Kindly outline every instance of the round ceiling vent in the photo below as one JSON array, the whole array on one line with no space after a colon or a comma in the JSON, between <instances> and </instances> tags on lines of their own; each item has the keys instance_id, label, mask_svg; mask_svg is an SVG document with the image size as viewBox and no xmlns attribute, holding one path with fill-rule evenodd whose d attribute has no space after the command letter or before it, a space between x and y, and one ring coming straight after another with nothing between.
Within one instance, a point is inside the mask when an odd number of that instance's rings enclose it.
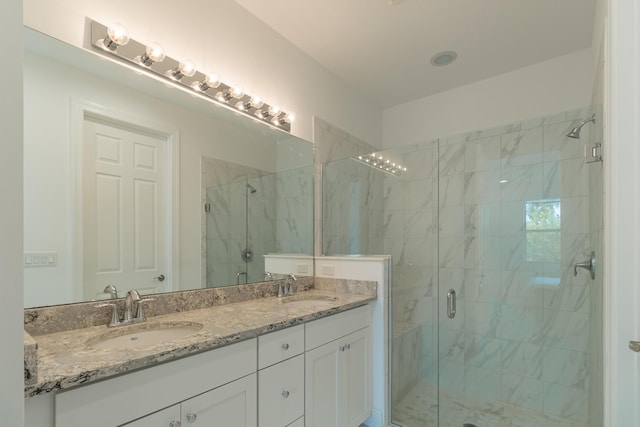
<instances>
[{"instance_id":1,"label":"round ceiling vent","mask_svg":"<svg viewBox=\"0 0 640 427\"><path fill-rule=\"evenodd\" d=\"M435 54L431 59L431 63L435 66L445 66L450 64L454 62L457 57L457 53L453 51L445 51Z\"/></svg>"}]
</instances>

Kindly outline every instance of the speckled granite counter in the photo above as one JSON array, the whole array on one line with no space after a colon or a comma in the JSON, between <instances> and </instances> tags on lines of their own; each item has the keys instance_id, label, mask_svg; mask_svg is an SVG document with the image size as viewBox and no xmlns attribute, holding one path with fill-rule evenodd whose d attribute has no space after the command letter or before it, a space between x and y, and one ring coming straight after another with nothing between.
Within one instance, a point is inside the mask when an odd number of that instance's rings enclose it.
<instances>
[{"instance_id":1,"label":"speckled granite counter","mask_svg":"<svg viewBox=\"0 0 640 427\"><path fill-rule=\"evenodd\" d=\"M150 317L145 323L109 329L104 325L71 329L34 336L37 346L37 381L32 384L25 384L25 397L30 397L68 388L124 373L258 336L270 332L364 305L375 299L375 282L348 283L339 280L318 282L308 290L296 294L293 298L281 299L265 294L238 302L222 304ZM97 337L120 332L126 334L128 328L149 328L186 324L203 325L200 329L190 335L160 344L136 349L95 349L91 344Z\"/></svg>"}]
</instances>

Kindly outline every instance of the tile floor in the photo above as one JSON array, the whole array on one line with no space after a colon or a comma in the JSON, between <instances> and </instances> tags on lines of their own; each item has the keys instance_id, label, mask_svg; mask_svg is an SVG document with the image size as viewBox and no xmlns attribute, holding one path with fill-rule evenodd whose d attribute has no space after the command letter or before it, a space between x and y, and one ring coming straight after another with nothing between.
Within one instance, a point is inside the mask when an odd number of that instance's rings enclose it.
<instances>
[{"instance_id":1,"label":"tile floor","mask_svg":"<svg viewBox=\"0 0 640 427\"><path fill-rule=\"evenodd\" d=\"M438 394L435 386L423 381L415 386L392 410L392 418L395 423L404 427L463 427L466 422L481 427L591 427L590 424L569 421L518 407L505 402L496 401L479 407L470 407L445 395L441 394L440 399L440 421L438 425Z\"/></svg>"}]
</instances>

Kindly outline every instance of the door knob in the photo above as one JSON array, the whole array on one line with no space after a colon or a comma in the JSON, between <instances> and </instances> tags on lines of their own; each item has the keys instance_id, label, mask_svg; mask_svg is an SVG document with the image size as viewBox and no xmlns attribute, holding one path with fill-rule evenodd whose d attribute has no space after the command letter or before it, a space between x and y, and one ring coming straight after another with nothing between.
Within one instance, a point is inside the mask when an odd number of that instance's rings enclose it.
<instances>
[{"instance_id":1,"label":"door knob","mask_svg":"<svg viewBox=\"0 0 640 427\"><path fill-rule=\"evenodd\" d=\"M629 347L632 351L636 352L640 352L640 341L635 341L631 340L630 342L629 340Z\"/></svg>"},{"instance_id":2,"label":"door knob","mask_svg":"<svg viewBox=\"0 0 640 427\"><path fill-rule=\"evenodd\" d=\"M596 260L595 253L596 252L592 251L589 260L580 263L576 263L574 266L574 276L577 276L578 272L578 268L582 268L588 271L589 271L591 279L595 281Z\"/></svg>"},{"instance_id":3,"label":"door knob","mask_svg":"<svg viewBox=\"0 0 640 427\"><path fill-rule=\"evenodd\" d=\"M165 280L165 276L162 274L158 275L160 276L153 277L153 280L157 280L161 282L163 282Z\"/></svg>"},{"instance_id":4,"label":"door knob","mask_svg":"<svg viewBox=\"0 0 640 427\"><path fill-rule=\"evenodd\" d=\"M196 421L197 417L198 416L194 413L190 413L186 415L186 418L189 423L194 423Z\"/></svg>"}]
</instances>

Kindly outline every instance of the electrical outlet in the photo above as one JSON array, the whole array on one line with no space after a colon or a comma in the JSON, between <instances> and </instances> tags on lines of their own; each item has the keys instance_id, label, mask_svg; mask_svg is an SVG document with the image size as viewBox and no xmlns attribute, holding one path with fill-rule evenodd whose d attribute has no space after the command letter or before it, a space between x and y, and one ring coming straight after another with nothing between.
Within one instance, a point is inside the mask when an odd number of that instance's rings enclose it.
<instances>
[{"instance_id":1,"label":"electrical outlet","mask_svg":"<svg viewBox=\"0 0 640 427\"><path fill-rule=\"evenodd\" d=\"M297 264L297 266L296 270L298 274L307 274L308 272L308 265L306 264Z\"/></svg>"},{"instance_id":2,"label":"electrical outlet","mask_svg":"<svg viewBox=\"0 0 640 427\"><path fill-rule=\"evenodd\" d=\"M335 275L335 266L331 265L326 265L326 264L321 266L321 273L325 275L329 275L331 276Z\"/></svg>"}]
</instances>

